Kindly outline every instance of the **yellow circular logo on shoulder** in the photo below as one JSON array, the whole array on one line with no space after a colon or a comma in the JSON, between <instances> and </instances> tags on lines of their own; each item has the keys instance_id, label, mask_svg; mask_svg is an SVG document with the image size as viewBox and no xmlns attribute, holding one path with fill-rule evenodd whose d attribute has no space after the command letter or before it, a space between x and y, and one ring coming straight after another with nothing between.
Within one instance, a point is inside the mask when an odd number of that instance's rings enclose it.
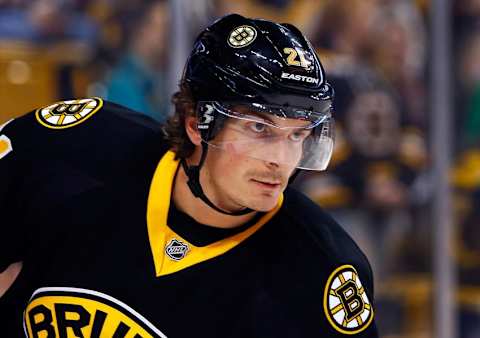
<instances>
[{"instance_id":1,"label":"yellow circular logo on shoulder","mask_svg":"<svg viewBox=\"0 0 480 338\"><path fill-rule=\"evenodd\" d=\"M48 128L55 129L64 129L76 126L89 118L99 110L103 105L103 100L95 97L96 98L91 98L71 100L57 102L48 106L41 108L36 111L36 117L39 123Z\"/></svg>"},{"instance_id":2,"label":"yellow circular logo on shoulder","mask_svg":"<svg viewBox=\"0 0 480 338\"><path fill-rule=\"evenodd\" d=\"M343 265L335 270L330 276L325 287L324 300L324 310L327 318L331 325L338 331L344 334L356 334L366 329L372 321L374 316L373 308L367 296L364 288L354 267L350 265Z\"/></svg>"}]
</instances>

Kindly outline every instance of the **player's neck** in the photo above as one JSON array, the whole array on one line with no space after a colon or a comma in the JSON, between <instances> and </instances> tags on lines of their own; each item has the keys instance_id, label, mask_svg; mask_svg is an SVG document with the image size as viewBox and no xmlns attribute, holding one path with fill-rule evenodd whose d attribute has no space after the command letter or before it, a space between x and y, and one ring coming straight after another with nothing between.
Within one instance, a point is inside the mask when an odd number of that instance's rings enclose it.
<instances>
[{"instance_id":1,"label":"player's neck","mask_svg":"<svg viewBox=\"0 0 480 338\"><path fill-rule=\"evenodd\" d=\"M198 222L203 224L221 228L233 228L244 224L254 217L256 213L254 212L245 215L237 216L232 216L220 213L209 206L199 198L194 197L187 184L188 178L183 169L183 167L180 167L175 178L172 197L177 209L187 214Z\"/></svg>"}]
</instances>

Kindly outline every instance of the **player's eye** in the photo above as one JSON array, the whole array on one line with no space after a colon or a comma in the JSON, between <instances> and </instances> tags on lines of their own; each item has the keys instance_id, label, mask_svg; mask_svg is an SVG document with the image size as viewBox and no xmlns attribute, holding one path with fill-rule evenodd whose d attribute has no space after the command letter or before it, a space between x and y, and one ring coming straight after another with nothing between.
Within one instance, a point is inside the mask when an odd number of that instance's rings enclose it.
<instances>
[{"instance_id":1,"label":"player's eye","mask_svg":"<svg viewBox=\"0 0 480 338\"><path fill-rule=\"evenodd\" d=\"M248 124L248 128L255 133L260 134L266 132L267 128L265 124L258 122L253 122Z\"/></svg>"},{"instance_id":2,"label":"player's eye","mask_svg":"<svg viewBox=\"0 0 480 338\"><path fill-rule=\"evenodd\" d=\"M289 137L291 141L296 142L300 142L302 141L310 135L311 131L309 130L299 130L301 131L296 131L290 134Z\"/></svg>"}]
</instances>

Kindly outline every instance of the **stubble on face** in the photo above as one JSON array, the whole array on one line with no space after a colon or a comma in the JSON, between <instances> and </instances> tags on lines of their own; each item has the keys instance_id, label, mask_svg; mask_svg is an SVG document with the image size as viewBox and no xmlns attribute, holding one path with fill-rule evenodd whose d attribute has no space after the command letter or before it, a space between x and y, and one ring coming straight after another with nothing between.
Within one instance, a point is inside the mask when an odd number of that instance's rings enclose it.
<instances>
[{"instance_id":1,"label":"stubble on face","mask_svg":"<svg viewBox=\"0 0 480 338\"><path fill-rule=\"evenodd\" d=\"M245 156L235 156L222 151L211 153L211 158L206 161L211 163L206 164L205 179L208 183L208 193L218 206L227 211L233 211L242 209L246 207L255 210L265 212L271 210L277 205L279 196L285 189L288 183L288 179L295 168L286 168L268 164L263 161L249 158Z\"/></svg>"},{"instance_id":2,"label":"stubble on face","mask_svg":"<svg viewBox=\"0 0 480 338\"><path fill-rule=\"evenodd\" d=\"M279 196L286 188L288 181L288 175L277 170L265 169L266 170L258 169L250 169L245 174L245 184L248 188L249 192L246 194L248 206L252 209L265 212L274 208L277 204Z\"/></svg>"}]
</instances>

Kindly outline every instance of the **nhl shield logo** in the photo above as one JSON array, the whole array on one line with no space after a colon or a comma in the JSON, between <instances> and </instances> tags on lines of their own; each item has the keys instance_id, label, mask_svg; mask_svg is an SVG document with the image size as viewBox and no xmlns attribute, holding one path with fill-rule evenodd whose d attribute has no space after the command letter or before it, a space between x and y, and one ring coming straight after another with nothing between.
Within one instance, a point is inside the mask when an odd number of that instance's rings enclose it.
<instances>
[{"instance_id":1,"label":"nhl shield logo","mask_svg":"<svg viewBox=\"0 0 480 338\"><path fill-rule=\"evenodd\" d=\"M330 324L338 331L344 334L355 334L367 329L374 317L374 312L357 272L353 266L349 265L343 265L335 270L330 276L325 287L324 300L324 308L325 314Z\"/></svg>"},{"instance_id":2,"label":"nhl shield logo","mask_svg":"<svg viewBox=\"0 0 480 338\"><path fill-rule=\"evenodd\" d=\"M187 245L176 239L172 239L168 244L165 249L165 252L169 258L175 261L179 261L185 257L189 249L188 245Z\"/></svg>"}]
</instances>

